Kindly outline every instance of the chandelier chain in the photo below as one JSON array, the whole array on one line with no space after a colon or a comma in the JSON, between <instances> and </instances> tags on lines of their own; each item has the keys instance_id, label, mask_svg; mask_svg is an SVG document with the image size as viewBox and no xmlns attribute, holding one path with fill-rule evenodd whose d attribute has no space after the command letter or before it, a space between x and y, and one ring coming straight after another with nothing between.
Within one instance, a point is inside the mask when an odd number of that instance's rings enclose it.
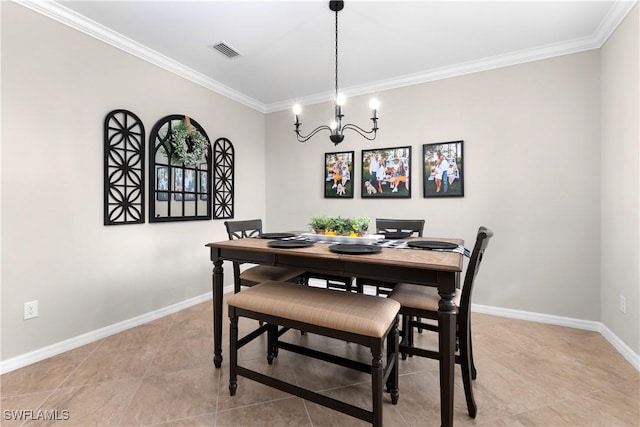
<instances>
[{"instance_id":1,"label":"chandelier chain","mask_svg":"<svg viewBox=\"0 0 640 427\"><path fill-rule=\"evenodd\" d=\"M335 14L335 91L336 99L337 101L338 91L338 11L336 11Z\"/></svg>"}]
</instances>

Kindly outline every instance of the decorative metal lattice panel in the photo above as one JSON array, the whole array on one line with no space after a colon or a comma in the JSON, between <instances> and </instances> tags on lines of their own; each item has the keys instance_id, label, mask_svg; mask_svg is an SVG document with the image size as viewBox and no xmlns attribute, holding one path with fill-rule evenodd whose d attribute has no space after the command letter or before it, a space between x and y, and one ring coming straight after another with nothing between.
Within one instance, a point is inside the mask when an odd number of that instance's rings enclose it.
<instances>
[{"instance_id":1,"label":"decorative metal lattice panel","mask_svg":"<svg viewBox=\"0 0 640 427\"><path fill-rule=\"evenodd\" d=\"M145 206L144 202L145 190L144 170L145 166L144 152L145 146L145 131L141 120L134 114L126 110L119 109L111 112L106 116L104 124L104 225L113 225L145 223Z\"/></svg>"},{"instance_id":2,"label":"decorative metal lattice panel","mask_svg":"<svg viewBox=\"0 0 640 427\"><path fill-rule=\"evenodd\" d=\"M228 219L234 217L234 149L232 144L227 138L218 138L215 142L213 147L214 157L214 196L213 219Z\"/></svg>"}]
</instances>

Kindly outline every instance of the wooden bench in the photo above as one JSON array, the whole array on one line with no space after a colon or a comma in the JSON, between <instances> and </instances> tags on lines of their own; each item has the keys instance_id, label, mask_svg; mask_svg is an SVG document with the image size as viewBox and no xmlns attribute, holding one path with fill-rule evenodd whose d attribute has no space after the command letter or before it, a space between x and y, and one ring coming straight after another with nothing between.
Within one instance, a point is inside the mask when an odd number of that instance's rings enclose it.
<instances>
[{"instance_id":1,"label":"wooden bench","mask_svg":"<svg viewBox=\"0 0 640 427\"><path fill-rule=\"evenodd\" d=\"M393 404L398 403L398 313L401 305L394 300L367 295L304 286L282 282L264 282L229 297L227 301L230 320L230 378L229 389L232 396L237 392L237 375L245 377L371 423L375 426L382 426L383 387L385 383ZM371 374L372 378L372 410L367 410L274 378L238 365L238 350L264 333L267 332L267 361L271 364L279 348ZM322 351L281 341L279 337L290 328L355 343L368 347L372 355L371 365L329 354ZM261 321L265 324L239 339L238 332L238 317L244 317ZM383 362L383 352L386 340L386 367Z\"/></svg>"}]
</instances>

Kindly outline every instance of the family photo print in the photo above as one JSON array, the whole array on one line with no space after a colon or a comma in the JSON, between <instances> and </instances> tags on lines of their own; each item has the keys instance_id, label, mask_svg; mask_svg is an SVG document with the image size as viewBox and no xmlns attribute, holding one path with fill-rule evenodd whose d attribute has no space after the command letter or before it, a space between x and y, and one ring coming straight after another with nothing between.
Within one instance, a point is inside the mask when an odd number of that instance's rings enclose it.
<instances>
[{"instance_id":1,"label":"family photo print","mask_svg":"<svg viewBox=\"0 0 640 427\"><path fill-rule=\"evenodd\" d=\"M464 197L464 182L463 141L448 142L429 144L423 144L424 173L423 188L425 198L436 197Z\"/></svg>"},{"instance_id":2,"label":"family photo print","mask_svg":"<svg viewBox=\"0 0 640 427\"><path fill-rule=\"evenodd\" d=\"M348 152L341 152L325 153L324 178L324 198L354 198L354 193L353 182L352 182L354 163L353 165L354 154L353 150Z\"/></svg>"},{"instance_id":3,"label":"family photo print","mask_svg":"<svg viewBox=\"0 0 640 427\"><path fill-rule=\"evenodd\" d=\"M410 174L411 154L411 146L401 147L362 151L362 183L361 188L362 194L362 198L411 198Z\"/></svg>"}]
</instances>

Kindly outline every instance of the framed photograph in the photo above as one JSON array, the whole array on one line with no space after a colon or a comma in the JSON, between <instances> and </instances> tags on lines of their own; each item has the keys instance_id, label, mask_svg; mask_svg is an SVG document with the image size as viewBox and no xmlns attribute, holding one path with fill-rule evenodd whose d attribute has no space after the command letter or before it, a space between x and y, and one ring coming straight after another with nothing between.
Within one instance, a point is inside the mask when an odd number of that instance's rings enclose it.
<instances>
[{"instance_id":1,"label":"framed photograph","mask_svg":"<svg viewBox=\"0 0 640 427\"><path fill-rule=\"evenodd\" d=\"M324 198L354 198L354 192L353 178L354 172L354 151L342 152L325 153L324 172Z\"/></svg>"},{"instance_id":2,"label":"framed photograph","mask_svg":"<svg viewBox=\"0 0 640 427\"><path fill-rule=\"evenodd\" d=\"M193 169L185 169L184 174L184 182L185 200L196 200L196 171Z\"/></svg>"},{"instance_id":3,"label":"framed photograph","mask_svg":"<svg viewBox=\"0 0 640 427\"><path fill-rule=\"evenodd\" d=\"M178 168L173 168L173 182L174 200L178 201L182 200L182 196L181 192L183 191L183 170Z\"/></svg>"},{"instance_id":4,"label":"framed photograph","mask_svg":"<svg viewBox=\"0 0 640 427\"><path fill-rule=\"evenodd\" d=\"M400 147L362 151L362 182L361 189L362 198L411 198L410 174L411 168L411 146L404 147Z\"/></svg>"},{"instance_id":5,"label":"framed photograph","mask_svg":"<svg viewBox=\"0 0 640 427\"><path fill-rule=\"evenodd\" d=\"M195 189L196 187L195 179L196 175L196 171L192 169L186 169L174 168L174 200L179 201L183 201L183 196L182 192L184 191L184 200L188 201L196 199Z\"/></svg>"},{"instance_id":6,"label":"framed photograph","mask_svg":"<svg viewBox=\"0 0 640 427\"><path fill-rule=\"evenodd\" d=\"M169 174L167 166L157 166L156 169L156 199L159 201L167 201L169 198L168 192L169 188Z\"/></svg>"},{"instance_id":7,"label":"framed photograph","mask_svg":"<svg viewBox=\"0 0 640 427\"><path fill-rule=\"evenodd\" d=\"M464 172L463 149L463 141L452 141L443 143L425 144L423 146L424 176L423 181L423 194L425 198L438 197L464 197Z\"/></svg>"},{"instance_id":8,"label":"framed photograph","mask_svg":"<svg viewBox=\"0 0 640 427\"><path fill-rule=\"evenodd\" d=\"M208 200L208 190L209 186L208 179L208 163L201 163L197 172L198 174L198 191L200 200Z\"/></svg>"}]
</instances>

